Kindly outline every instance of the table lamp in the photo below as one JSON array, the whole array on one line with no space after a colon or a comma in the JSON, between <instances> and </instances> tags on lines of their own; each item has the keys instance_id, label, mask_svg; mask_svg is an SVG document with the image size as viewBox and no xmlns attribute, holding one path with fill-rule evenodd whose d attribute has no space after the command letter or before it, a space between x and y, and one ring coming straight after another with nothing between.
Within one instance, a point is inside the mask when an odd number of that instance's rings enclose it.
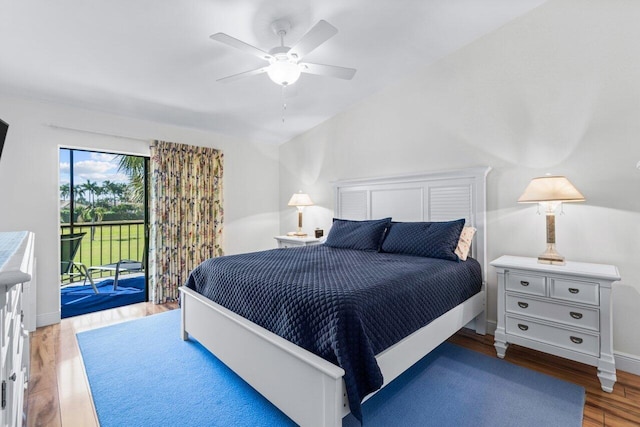
<instances>
[{"instance_id":1,"label":"table lamp","mask_svg":"<svg viewBox=\"0 0 640 427\"><path fill-rule=\"evenodd\" d=\"M311 206L314 204L311 199L309 195L301 192L299 192L294 194L288 202L288 206L295 206L298 211L298 231L291 233L287 234L300 237L306 237L308 235L302 231L302 224L303 210L305 206Z\"/></svg>"},{"instance_id":2,"label":"table lamp","mask_svg":"<svg viewBox=\"0 0 640 427\"><path fill-rule=\"evenodd\" d=\"M562 176L554 176L549 175L541 177L533 178L523 193L518 200L519 203L538 203L544 207L546 218L546 227L547 247L545 252L538 257L538 262L546 264L565 265L564 257L557 253L555 246L556 242L555 235L555 210L564 202L580 202L585 200L584 196L580 193L566 177Z\"/></svg>"}]
</instances>

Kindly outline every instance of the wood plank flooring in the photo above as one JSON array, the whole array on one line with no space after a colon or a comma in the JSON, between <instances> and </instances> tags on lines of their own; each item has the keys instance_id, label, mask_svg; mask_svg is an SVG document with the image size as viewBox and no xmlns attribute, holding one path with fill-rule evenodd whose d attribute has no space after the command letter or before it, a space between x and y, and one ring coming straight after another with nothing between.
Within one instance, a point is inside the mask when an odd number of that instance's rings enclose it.
<instances>
[{"instance_id":1,"label":"wood plank flooring","mask_svg":"<svg viewBox=\"0 0 640 427\"><path fill-rule=\"evenodd\" d=\"M141 303L63 320L60 324L39 328L31 336L31 378L29 384L27 403L27 426L93 427L98 425L75 334L79 332L154 314L177 308L177 303L159 305ZM605 426L609 427L640 426L640 377L618 370L618 380L611 395L602 391L596 375L596 368L516 346L510 346L505 359L509 362L584 386L587 392L583 423L585 427ZM457 333L449 341L496 358L491 335L479 336L470 331Z\"/></svg>"}]
</instances>

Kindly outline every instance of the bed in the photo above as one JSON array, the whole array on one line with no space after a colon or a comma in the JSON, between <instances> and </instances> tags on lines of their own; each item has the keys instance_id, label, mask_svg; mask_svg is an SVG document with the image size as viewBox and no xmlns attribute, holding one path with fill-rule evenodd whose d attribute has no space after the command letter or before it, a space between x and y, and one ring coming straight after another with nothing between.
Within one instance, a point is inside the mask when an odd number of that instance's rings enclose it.
<instances>
[{"instance_id":1,"label":"bed","mask_svg":"<svg viewBox=\"0 0 640 427\"><path fill-rule=\"evenodd\" d=\"M242 313L254 320L246 302L236 307L214 295L220 304L194 290L195 286L191 283L181 288L182 316L182 339L191 335L297 423L301 425L339 426L350 410L349 397L355 412L359 410L358 401L354 407L353 364L358 372L364 368L342 355L341 361L347 372L333 360L304 341L287 340L269 330L285 335L272 324L261 326L236 313ZM479 292L460 293L460 300L452 303L425 326L418 329L412 326L400 337L390 338L390 342L375 342L370 345L372 363L379 369L380 377L375 376L369 388L359 388L365 395L387 384L418 360L462 327L472 322L477 333L485 333L485 223L485 181L489 168L470 169L397 177L335 182L336 217L360 220L389 217L399 221L446 221L462 217L477 230L472 247L472 258L467 265L478 265L474 274L480 276ZM280 249L246 256L225 257L224 263L237 265L226 271L241 270L243 265L265 266L279 258L322 259L339 253L342 258L349 251L318 246L305 248ZM349 253L347 263L358 264L360 258L375 257L375 263L384 258L393 258L392 262L404 262L387 254L365 253ZM385 283L395 280L383 270L376 293L381 293ZM367 269L353 269L355 277L369 275ZM366 357L357 363L371 365L365 351L355 352ZM266 305L270 305L265 293L258 299ZM385 304L374 304L364 311L368 311ZM317 274L321 277L327 266L318 269ZM279 278L274 283L288 283L286 279ZM277 269L269 273L269 277L277 276ZM343 278L346 272L332 272ZM344 280L354 282L353 276ZM458 263L444 262L451 266Z\"/></svg>"}]
</instances>

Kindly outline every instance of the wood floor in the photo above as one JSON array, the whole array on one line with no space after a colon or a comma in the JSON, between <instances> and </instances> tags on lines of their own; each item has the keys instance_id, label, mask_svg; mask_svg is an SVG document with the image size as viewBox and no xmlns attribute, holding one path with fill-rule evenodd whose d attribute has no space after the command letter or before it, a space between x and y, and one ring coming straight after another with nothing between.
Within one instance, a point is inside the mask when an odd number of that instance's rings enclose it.
<instances>
[{"instance_id":1,"label":"wood floor","mask_svg":"<svg viewBox=\"0 0 640 427\"><path fill-rule=\"evenodd\" d=\"M31 378L29 382L27 405L27 426L93 427L98 425L75 334L82 331L105 326L177 308L177 304L154 305L148 302L62 320L60 324L39 328L31 335ZM511 346L507 352L506 361L584 386L587 392L583 426L640 426L640 377L618 370L618 380L611 394L601 391L595 368L516 346ZM450 341L467 348L495 357L492 335L479 336L471 332L461 332L452 337Z\"/></svg>"}]
</instances>

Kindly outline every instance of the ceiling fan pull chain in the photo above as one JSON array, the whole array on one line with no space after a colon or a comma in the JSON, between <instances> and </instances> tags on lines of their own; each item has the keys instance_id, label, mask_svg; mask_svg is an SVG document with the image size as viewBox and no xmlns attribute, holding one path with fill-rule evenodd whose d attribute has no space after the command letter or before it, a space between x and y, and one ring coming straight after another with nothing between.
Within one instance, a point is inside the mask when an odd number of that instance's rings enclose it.
<instances>
[{"instance_id":1,"label":"ceiling fan pull chain","mask_svg":"<svg viewBox=\"0 0 640 427\"><path fill-rule=\"evenodd\" d=\"M286 106L285 95L286 85L282 85L284 86L281 86L282 106L282 122L284 125L285 121Z\"/></svg>"}]
</instances>

